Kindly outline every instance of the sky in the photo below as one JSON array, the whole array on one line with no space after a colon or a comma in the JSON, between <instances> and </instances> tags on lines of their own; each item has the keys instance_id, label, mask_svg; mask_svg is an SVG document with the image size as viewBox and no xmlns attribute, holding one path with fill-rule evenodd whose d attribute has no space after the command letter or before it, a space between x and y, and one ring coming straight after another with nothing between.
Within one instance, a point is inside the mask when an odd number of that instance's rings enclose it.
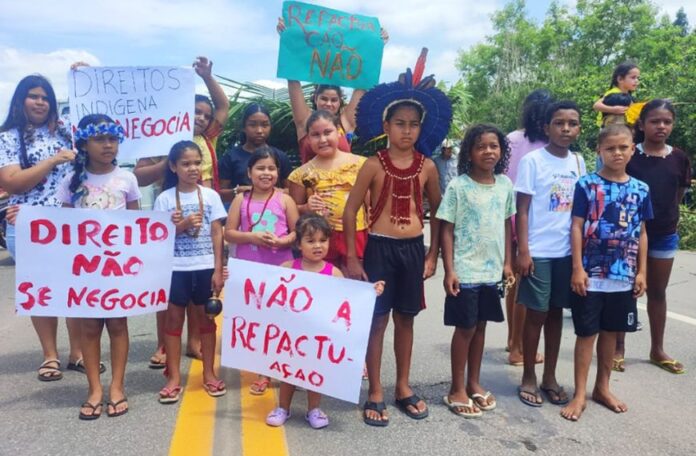
<instances>
[{"instance_id":1,"label":"sky","mask_svg":"<svg viewBox=\"0 0 696 456\"><path fill-rule=\"evenodd\" d=\"M285 82L276 78L279 39L275 27L282 5L282 0L90 0L34 0L28 1L0 0L0 121L4 120L10 99L19 80L28 74L41 73L51 80L59 100L67 98L66 75L71 62L82 61L99 66L126 66L149 65L175 66L188 65L200 54L213 60L213 72L235 80L261 82L271 86L284 86ZM505 4L506 0L324 0L318 3L334 9L377 17L390 36L382 61L381 82L392 81L408 66L413 67L422 46L430 48L425 74L434 73L439 81L455 82L458 78L455 62L458 52L484 40L491 32L490 15ZM661 9L672 16L683 3L689 18L696 24L696 2L683 0L659 1ZM537 22L542 20L551 0L527 0L527 11ZM561 0L572 6L574 0Z\"/></svg>"}]
</instances>

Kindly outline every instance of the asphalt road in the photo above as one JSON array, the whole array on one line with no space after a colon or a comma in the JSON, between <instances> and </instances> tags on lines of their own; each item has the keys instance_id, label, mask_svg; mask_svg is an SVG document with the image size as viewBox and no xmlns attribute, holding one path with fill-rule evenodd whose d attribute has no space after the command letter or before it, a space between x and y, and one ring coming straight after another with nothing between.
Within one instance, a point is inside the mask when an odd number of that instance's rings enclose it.
<instances>
[{"instance_id":1,"label":"asphalt road","mask_svg":"<svg viewBox=\"0 0 696 456\"><path fill-rule=\"evenodd\" d=\"M696 290L696 253L679 253L668 292L670 311L674 313L667 321L667 351L687 365L688 373L677 377L648 364L649 334L647 329L627 337L626 372L612 374L613 391L629 405L629 413L618 415L590 401L581 421L572 424L559 417L559 408L546 403L542 408L531 408L519 402L516 392L522 369L505 364L506 324L489 325L482 371L482 384L497 396L498 408L476 420L465 420L450 413L442 403L450 382L449 345L452 330L442 325L443 298L442 269L425 285L428 308L416 320L416 338L411 376L413 387L430 405L430 417L416 423L391 406L391 423L386 429L371 428L363 424L358 406L325 397L322 407L329 415L332 423L326 430L314 431L304 422L305 396L298 392L292 408L293 417L285 425L285 437L289 455L332 455L374 454L387 455L516 454L654 454L675 455L696 454L696 443L693 420L696 416L696 352L693 347L696 333L696 308L693 297ZM85 422L77 420L78 406L86 397L86 381L80 373L68 371L60 382L43 383L36 380L36 368L41 361L40 348L28 318L14 316L14 268L6 252L0 249L0 443L0 454L57 455L97 454L139 455L168 455L175 427L181 426L180 405L162 406L157 401L157 393L163 384L161 372L148 369L147 360L155 345L154 316L146 316L129 319L131 346L127 377L127 391L131 411L123 417ZM222 374L228 385L228 395L216 403L213 454L256 454L241 444L242 421L251 419L240 411L240 374L225 368ZM570 318L566 318L558 370L559 381L572 393L574 337ZM383 372L387 398L391 402L394 380L393 352L386 346ZM67 364L67 338L63 324L58 331L62 363ZM103 353L108 354L108 337L103 338ZM639 316L647 325L647 316L642 309ZM387 341L393 340L389 329ZM200 454L192 448L189 454Z\"/></svg>"}]
</instances>

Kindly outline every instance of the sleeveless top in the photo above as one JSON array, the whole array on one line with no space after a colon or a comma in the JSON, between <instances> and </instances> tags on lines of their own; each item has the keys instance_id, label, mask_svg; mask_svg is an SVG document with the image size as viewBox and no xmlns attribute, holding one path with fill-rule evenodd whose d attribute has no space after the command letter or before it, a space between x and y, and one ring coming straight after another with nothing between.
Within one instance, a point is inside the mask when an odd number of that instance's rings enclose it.
<instances>
[{"instance_id":1,"label":"sleeveless top","mask_svg":"<svg viewBox=\"0 0 696 456\"><path fill-rule=\"evenodd\" d=\"M282 201L282 192L275 190L264 211L265 201L250 200L251 192L245 192L240 211L240 231L251 232L271 232L278 236L283 236L289 233L286 213ZM292 259L292 252L290 248L271 248L249 244L236 244L235 258L273 265L279 265Z\"/></svg>"},{"instance_id":2,"label":"sleeveless top","mask_svg":"<svg viewBox=\"0 0 696 456\"><path fill-rule=\"evenodd\" d=\"M309 143L309 139L306 133L298 142L300 156L302 165L306 163L313 158L316 154L312 150L311 146ZM351 152L351 144L348 139L349 135L352 136L350 133L346 134L343 129L339 127L339 136L338 149L347 152Z\"/></svg>"},{"instance_id":3,"label":"sleeveless top","mask_svg":"<svg viewBox=\"0 0 696 456\"><path fill-rule=\"evenodd\" d=\"M331 263L327 262L325 262L325 266L322 270L318 272L319 274L328 275L330 276L333 275L333 271L334 267ZM292 269L299 270L303 270L302 267L302 260L303 259L299 258L298 259L294 259L292 265Z\"/></svg>"}]
</instances>

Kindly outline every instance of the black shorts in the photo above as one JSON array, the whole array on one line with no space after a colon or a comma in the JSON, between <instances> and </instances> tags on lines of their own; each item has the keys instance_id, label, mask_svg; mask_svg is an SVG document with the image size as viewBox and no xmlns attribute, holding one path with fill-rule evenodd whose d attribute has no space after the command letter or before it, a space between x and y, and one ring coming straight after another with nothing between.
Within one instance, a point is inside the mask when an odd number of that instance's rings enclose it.
<instances>
[{"instance_id":1,"label":"black shorts","mask_svg":"<svg viewBox=\"0 0 696 456\"><path fill-rule=\"evenodd\" d=\"M416 315L424 308L424 288L423 277L425 257L425 248L422 235L417 237L401 239L369 234L363 258L365 271L370 281L375 282L381 280L385 281L384 293L376 299L374 315L379 316L387 314L392 310L405 314Z\"/></svg>"},{"instance_id":2,"label":"black shorts","mask_svg":"<svg viewBox=\"0 0 696 456\"><path fill-rule=\"evenodd\" d=\"M472 287L461 287L457 296L447 296L445 301L444 318L444 324L447 326L454 326L458 328L469 329L474 327L479 322L484 321L503 322L504 318L499 291L497 285L487 285L483 284Z\"/></svg>"},{"instance_id":3,"label":"black shorts","mask_svg":"<svg viewBox=\"0 0 696 456\"><path fill-rule=\"evenodd\" d=\"M636 301L631 290L620 292L596 292L588 291L586 296L581 296L571 292L571 311L576 335L580 337L586 337L594 335L601 331L618 332L635 332L637 323L637 310Z\"/></svg>"},{"instance_id":4,"label":"black shorts","mask_svg":"<svg viewBox=\"0 0 696 456\"><path fill-rule=\"evenodd\" d=\"M186 271L173 271L170 291L169 302L175 305L185 307L190 301L197 305L204 305L212 295L212 276L215 269L204 269L206 270Z\"/></svg>"}]
</instances>

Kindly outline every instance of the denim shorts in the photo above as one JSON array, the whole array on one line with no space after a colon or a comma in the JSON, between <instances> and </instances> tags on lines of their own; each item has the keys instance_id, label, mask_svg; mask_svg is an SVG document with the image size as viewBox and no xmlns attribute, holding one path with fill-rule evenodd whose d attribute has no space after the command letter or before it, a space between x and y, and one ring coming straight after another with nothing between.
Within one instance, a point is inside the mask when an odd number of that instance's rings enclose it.
<instances>
[{"instance_id":1,"label":"denim shorts","mask_svg":"<svg viewBox=\"0 0 696 456\"><path fill-rule=\"evenodd\" d=\"M660 259L670 259L674 258L678 249L680 239L678 233L672 233L674 234L649 236L648 239L648 257Z\"/></svg>"}]
</instances>

